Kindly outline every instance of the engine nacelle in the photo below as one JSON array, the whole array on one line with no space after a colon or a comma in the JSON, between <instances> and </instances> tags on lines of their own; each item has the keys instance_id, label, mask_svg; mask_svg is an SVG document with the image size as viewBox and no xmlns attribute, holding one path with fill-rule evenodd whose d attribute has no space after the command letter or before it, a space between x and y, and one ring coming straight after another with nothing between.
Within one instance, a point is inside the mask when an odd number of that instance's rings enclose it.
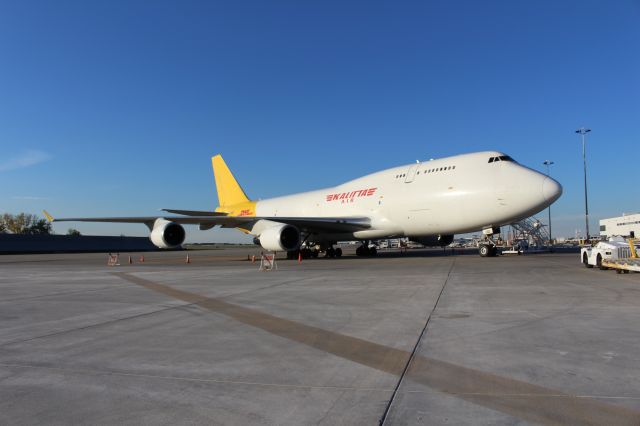
<instances>
[{"instance_id":1,"label":"engine nacelle","mask_svg":"<svg viewBox=\"0 0 640 426\"><path fill-rule=\"evenodd\" d=\"M282 224L265 229L254 242L259 243L265 250L274 251L289 251L297 249L299 247L300 239L300 233L298 229L292 225Z\"/></svg>"},{"instance_id":2,"label":"engine nacelle","mask_svg":"<svg viewBox=\"0 0 640 426\"><path fill-rule=\"evenodd\" d=\"M162 249L174 248L181 245L184 241L186 236L184 228L180 225L162 218L158 218L154 223L154 225L150 235L150 239L153 244Z\"/></svg>"},{"instance_id":3,"label":"engine nacelle","mask_svg":"<svg viewBox=\"0 0 640 426\"><path fill-rule=\"evenodd\" d=\"M455 235L433 235L435 236L417 237L411 237L410 239L415 242L417 242L427 247L431 247L438 246L444 247L450 245L453 241Z\"/></svg>"}]
</instances>

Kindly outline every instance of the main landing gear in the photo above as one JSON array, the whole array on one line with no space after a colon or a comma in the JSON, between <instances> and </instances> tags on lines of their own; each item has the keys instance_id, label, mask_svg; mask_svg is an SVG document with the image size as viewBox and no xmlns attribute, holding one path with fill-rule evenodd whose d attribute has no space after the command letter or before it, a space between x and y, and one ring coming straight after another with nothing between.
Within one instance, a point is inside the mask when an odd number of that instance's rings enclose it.
<instances>
[{"instance_id":1,"label":"main landing gear","mask_svg":"<svg viewBox=\"0 0 640 426\"><path fill-rule=\"evenodd\" d=\"M369 247L369 243L370 242L366 241L356 249L356 255L359 256L376 256L377 254L377 250L375 246Z\"/></svg>"},{"instance_id":2,"label":"main landing gear","mask_svg":"<svg viewBox=\"0 0 640 426\"><path fill-rule=\"evenodd\" d=\"M287 251L287 259L297 259L300 257L303 259L317 258L323 253L325 258L337 258L341 257L343 253L341 248L334 248L332 244L323 245L317 244L307 244L298 250Z\"/></svg>"}]
</instances>

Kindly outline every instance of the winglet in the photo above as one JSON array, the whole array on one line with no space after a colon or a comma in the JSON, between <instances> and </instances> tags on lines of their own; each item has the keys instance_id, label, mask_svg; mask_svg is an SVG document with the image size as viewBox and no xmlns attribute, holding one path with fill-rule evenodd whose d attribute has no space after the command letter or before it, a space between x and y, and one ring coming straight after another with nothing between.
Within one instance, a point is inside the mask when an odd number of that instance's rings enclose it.
<instances>
[{"instance_id":1,"label":"winglet","mask_svg":"<svg viewBox=\"0 0 640 426\"><path fill-rule=\"evenodd\" d=\"M243 190L240 186L237 181L220 155L216 155L212 157L212 162L220 207L224 207L250 201Z\"/></svg>"},{"instance_id":2,"label":"winglet","mask_svg":"<svg viewBox=\"0 0 640 426\"><path fill-rule=\"evenodd\" d=\"M54 220L54 218L45 210L43 210L43 212L46 218L49 222L53 222Z\"/></svg>"}]
</instances>

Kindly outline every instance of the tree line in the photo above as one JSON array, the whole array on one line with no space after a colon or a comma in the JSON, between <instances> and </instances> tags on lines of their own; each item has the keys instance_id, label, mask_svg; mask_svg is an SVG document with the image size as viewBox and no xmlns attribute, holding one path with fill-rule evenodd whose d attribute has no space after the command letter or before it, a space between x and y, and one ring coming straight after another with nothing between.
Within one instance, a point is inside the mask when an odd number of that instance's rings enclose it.
<instances>
[{"instance_id":1,"label":"tree line","mask_svg":"<svg viewBox=\"0 0 640 426\"><path fill-rule=\"evenodd\" d=\"M25 213L13 214L5 213L0 216L0 233L6 233L28 235L48 235L53 234L52 226L50 222L36 215ZM68 230L67 235L75 236L80 235L80 232L72 228Z\"/></svg>"}]
</instances>

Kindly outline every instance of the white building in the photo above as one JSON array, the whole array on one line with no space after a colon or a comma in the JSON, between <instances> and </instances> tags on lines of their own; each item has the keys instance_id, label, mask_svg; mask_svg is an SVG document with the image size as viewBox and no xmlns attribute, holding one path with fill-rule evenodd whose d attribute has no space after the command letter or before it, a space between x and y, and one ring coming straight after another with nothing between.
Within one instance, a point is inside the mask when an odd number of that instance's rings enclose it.
<instances>
[{"instance_id":1,"label":"white building","mask_svg":"<svg viewBox=\"0 0 640 426\"><path fill-rule=\"evenodd\" d=\"M640 238L640 213L633 214L623 214L623 216L600 220L600 235L605 237L616 236L628 236L633 235L637 238Z\"/></svg>"}]
</instances>

